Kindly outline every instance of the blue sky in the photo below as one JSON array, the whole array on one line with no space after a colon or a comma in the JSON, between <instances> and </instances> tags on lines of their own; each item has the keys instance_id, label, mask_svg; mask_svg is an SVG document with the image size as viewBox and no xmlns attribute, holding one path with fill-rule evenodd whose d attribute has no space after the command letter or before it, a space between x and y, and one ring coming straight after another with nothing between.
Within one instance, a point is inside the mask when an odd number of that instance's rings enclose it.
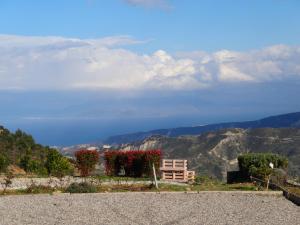
<instances>
[{"instance_id":1,"label":"blue sky","mask_svg":"<svg viewBox=\"0 0 300 225\"><path fill-rule=\"evenodd\" d=\"M299 23L300 17L299 12L300 2L296 0L253 0L249 1L239 0L184 0L165 1L166 7L160 7L159 1L153 1L153 5L147 7L142 4L136 6L126 3L126 0L54 0L48 1L24 0L2 0L0 4L0 22L1 32L5 34L48 36L57 36L81 38L97 38L120 35L129 35L142 40L153 40L146 46L139 47L148 51L154 51L161 48L171 52L180 51L190 51L197 50L214 51L222 49L239 50L245 50L277 44L284 44L297 45L300 34Z\"/></svg>"},{"instance_id":2,"label":"blue sky","mask_svg":"<svg viewBox=\"0 0 300 225\"><path fill-rule=\"evenodd\" d=\"M215 122L257 119L264 116L296 111L300 111L300 104L298 100L300 96L300 27L299 0L253 0L249 1L229 0L220 1L214 0L168 0L53 0L49 1L21 0L1 0L0 6L0 122L12 129L20 128L30 132L43 144L56 145L65 145L88 142L102 139L110 135L128 132L176 126L190 126Z\"/></svg>"}]
</instances>

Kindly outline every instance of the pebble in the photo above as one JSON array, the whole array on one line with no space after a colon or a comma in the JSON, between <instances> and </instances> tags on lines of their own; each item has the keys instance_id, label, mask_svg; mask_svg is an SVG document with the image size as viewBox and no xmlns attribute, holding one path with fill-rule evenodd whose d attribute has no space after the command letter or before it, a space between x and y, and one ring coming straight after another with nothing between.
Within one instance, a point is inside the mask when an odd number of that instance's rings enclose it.
<instances>
[{"instance_id":1,"label":"pebble","mask_svg":"<svg viewBox=\"0 0 300 225\"><path fill-rule=\"evenodd\" d=\"M36 224L41 225L64 224L80 225L85 224L89 225L102 224L127 225L125 224L150 225L158 224L171 225L180 224L184 225L201 224L211 224L215 225L224 224L263 225L261 224L280 225L300 225L300 208L284 198L280 196L262 196L250 193L238 193L232 194L227 192L183 193L162 193L159 194L155 193L106 193L84 194L34 195L4 196L0 198L0 225L23 225Z\"/></svg>"}]
</instances>

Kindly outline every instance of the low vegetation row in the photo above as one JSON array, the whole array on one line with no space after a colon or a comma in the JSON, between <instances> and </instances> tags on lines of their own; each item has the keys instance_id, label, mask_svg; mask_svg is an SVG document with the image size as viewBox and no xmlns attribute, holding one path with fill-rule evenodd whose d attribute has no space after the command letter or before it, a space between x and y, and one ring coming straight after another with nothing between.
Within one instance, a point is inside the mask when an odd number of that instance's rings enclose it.
<instances>
[{"instance_id":1,"label":"low vegetation row","mask_svg":"<svg viewBox=\"0 0 300 225\"><path fill-rule=\"evenodd\" d=\"M113 177L114 183L106 183L106 177L88 177L85 181L77 182L73 182L66 186L62 185L51 185L50 183L46 185L39 184L33 181L29 183L26 188L22 189L18 189L12 190L13 189L1 190L2 194L36 194L47 193L51 194L58 193L92 193L115 192L133 192L137 191L150 192L177 191L185 192L192 191L234 191L238 190L243 191L251 191L262 190L262 187L258 187L251 183L231 184L227 184L213 178L204 176L202 177L198 177L196 182L192 184L183 184L159 183L159 189L156 189L155 185L151 182L131 182L133 178L128 178L127 182L124 177L119 180L119 177Z\"/></svg>"}]
</instances>

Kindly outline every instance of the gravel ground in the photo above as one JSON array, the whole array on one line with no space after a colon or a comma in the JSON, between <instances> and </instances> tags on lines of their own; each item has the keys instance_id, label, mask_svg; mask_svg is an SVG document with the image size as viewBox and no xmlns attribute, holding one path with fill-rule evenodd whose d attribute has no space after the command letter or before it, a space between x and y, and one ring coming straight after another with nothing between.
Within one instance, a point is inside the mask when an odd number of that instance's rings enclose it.
<instances>
[{"instance_id":1,"label":"gravel ground","mask_svg":"<svg viewBox=\"0 0 300 225\"><path fill-rule=\"evenodd\" d=\"M0 197L0 223L4 225L47 224L70 224L74 225L113 224L125 225L128 224L167 224L171 225L178 224L211 224L215 225L222 224L253 225L266 224L274 224L287 225L291 224L300 225L300 207L299 207L288 201L281 196L268 196L248 193L228 192L202 192L198 193L125 193L79 194L35 195L9 196Z\"/></svg>"}]
</instances>

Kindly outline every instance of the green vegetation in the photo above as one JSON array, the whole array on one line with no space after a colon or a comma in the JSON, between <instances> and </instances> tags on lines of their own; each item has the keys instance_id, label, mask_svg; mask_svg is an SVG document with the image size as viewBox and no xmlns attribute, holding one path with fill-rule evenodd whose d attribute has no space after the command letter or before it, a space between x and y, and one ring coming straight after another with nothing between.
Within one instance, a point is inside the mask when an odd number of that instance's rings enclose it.
<instances>
[{"instance_id":1,"label":"green vegetation","mask_svg":"<svg viewBox=\"0 0 300 225\"><path fill-rule=\"evenodd\" d=\"M224 183L218 180L211 177L205 176L199 176L195 178L195 183L192 187L192 190L195 191L232 191L236 190L247 191L254 191L258 190L256 186L254 184L250 183L246 183L228 184Z\"/></svg>"},{"instance_id":2,"label":"green vegetation","mask_svg":"<svg viewBox=\"0 0 300 225\"><path fill-rule=\"evenodd\" d=\"M66 188L65 192L70 193L95 193L97 192L97 188L96 186L86 182L81 182L83 183L73 183L69 185L70 186Z\"/></svg>"},{"instance_id":3,"label":"green vegetation","mask_svg":"<svg viewBox=\"0 0 300 225\"><path fill-rule=\"evenodd\" d=\"M73 168L71 163L56 150L41 145L36 143L35 142L32 136L18 129L14 134L0 125L0 172L6 172L9 165L14 165L19 167L24 170L28 174L34 174L40 176L46 176L51 175L60 177L71 173Z\"/></svg>"},{"instance_id":4,"label":"green vegetation","mask_svg":"<svg viewBox=\"0 0 300 225\"><path fill-rule=\"evenodd\" d=\"M18 192L25 194L43 194L50 193L50 194L56 191L56 189L49 186L39 185L32 184L24 190Z\"/></svg>"},{"instance_id":5,"label":"green vegetation","mask_svg":"<svg viewBox=\"0 0 300 225\"><path fill-rule=\"evenodd\" d=\"M29 155L24 155L20 160L20 164L19 162L20 167L24 169L27 173L33 173L41 176L45 176L47 175L47 171L43 164L39 161L34 159Z\"/></svg>"},{"instance_id":6,"label":"green vegetation","mask_svg":"<svg viewBox=\"0 0 300 225\"><path fill-rule=\"evenodd\" d=\"M247 153L238 157L238 162L240 170L240 171L246 175L255 177L265 179L273 173L273 169L269 165L271 162L274 166L274 168L286 169L288 165L288 161L286 157L281 156L277 154L267 153Z\"/></svg>"},{"instance_id":7,"label":"green vegetation","mask_svg":"<svg viewBox=\"0 0 300 225\"><path fill-rule=\"evenodd\" d=\"M9 164L9 162L6 156L4 155L0 155L0 172L5 172Z\"/></svg>"},{"instance_id":8,"label":"green vegetation","mask_svg":"<svg viewBox=\"0 0 300 225\"><path fill-rule=\"evenodd\" d=\"M70 163L68 159L64 157L59 153L55 150L49 150L46 161L45 166L49 175L55 176L58 177L63 177L63 176L72 174L74 170L74 166Z\"/></svg>"},{"instance_id":9,"label":"green vegetation","mask_svg":"<svg viewBox=\"0 0 300 225\"><path fill-rule=\"evenodd\" d=\"M54 188L47 186L32 184L24 190L7 190L4 194L36 194L47 193L51 194L54 192L77 193L92 193L115 192L136 192L140 191L147 192L175 192L177 191L182 192L195 191L199 192L204 191L254 191L261 190L252 183L232 184L229 185L218 181L213 179L206 179L205 183L191 185L189 184L183 184L163 183L159 184L159 190L157 190L153 184L139 183L128 183L124 182L109 184L103 184L95 182L88 180L85 182L78 183L74 183L70 184L67 188L58 187Z\"/></svg>"}]
</instances>

